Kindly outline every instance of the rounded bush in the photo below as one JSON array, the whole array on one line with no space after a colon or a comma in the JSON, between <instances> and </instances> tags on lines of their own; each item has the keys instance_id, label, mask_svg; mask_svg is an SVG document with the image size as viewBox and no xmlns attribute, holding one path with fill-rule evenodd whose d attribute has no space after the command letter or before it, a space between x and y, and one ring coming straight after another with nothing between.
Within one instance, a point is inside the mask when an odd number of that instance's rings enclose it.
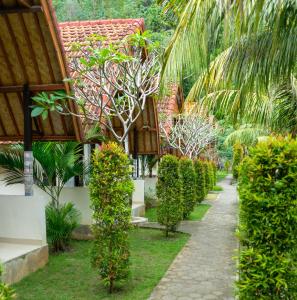
<instances>
[{"instance_id":1,"label":"rounded bush","mask_svg":"<svg viewBox=\"0 0 297 300\"><path fill-rule=\"evenodd\" d=\"M179 162L179 166L180 178L182 187L181 190L183 202L183 218L186 219L189 217L194 208L197 201L196 194L196 189L195 185L196 179L195 172L192 160L188 158L181 158Z\"/></svg>"},{"instance_id":2,"label":"rounded bush","mask_svg":"<svg viewBox=\"0 0 297 300\"><path fill-rule=\"evenodd\" d=\"M158 200L157 215L158 222L166 227L165 228L166 235L167 237L170 231L175 231L179 223L182 219L183 215L183 200L181 196L181 182L179 174L179 162L176 156L169 155L165 155L161 160L158 171L158 179L156 187L157 196Z\"/></svg>"},{"instance_id":3,"label":"rounded bush","mask_svg":"<svg viewBox=\"0 0 297 300\"><path fill-rule=\"evenodd\" d=\"M211 176L208 163L207 161L203 161L202 163L203 163L204 172L205 180L205 196L207 195L210 190L211 184L211 179L210 175Z\"/></svg>"},{"instance_id":4,"label":"rounded bush","mask_svg":"<svg viewBox=\"0 0 297 300\"><path fill-rule=\"evenodd\" d=\"M104 283L109 286L109 292L113 291L115 281L126 279L129 274L129 255L130 257L128 238L128 233L130 226L131 212L130 201L134 187L130 175L131 172L128 157L120 146L115 143L110 143L103 146L101 151L97 150L93 156L93 168L89 188L90 186L91 207L93 211L93 217L94 223L92 227L92 231L94 236L94 245L92 251L92 260L93 266L97 268Z\"/></svg>"},{"instance_id":5,"label":"rounded bush","mask_svg":"<svg viewBox=\"0 0 297 300\"><path fill-rule=\"evenodd\" d=\"M297 299L297 269L296 260L297 238L297 142L288 138L271 139L266 142L259 143L256 147L250 150L250 155L244 159L240 168L239 184L240 206L240 221L239 234L243 248L240 255L239 279L237 283L240 299Z\"/></svg>"}]
</instances>

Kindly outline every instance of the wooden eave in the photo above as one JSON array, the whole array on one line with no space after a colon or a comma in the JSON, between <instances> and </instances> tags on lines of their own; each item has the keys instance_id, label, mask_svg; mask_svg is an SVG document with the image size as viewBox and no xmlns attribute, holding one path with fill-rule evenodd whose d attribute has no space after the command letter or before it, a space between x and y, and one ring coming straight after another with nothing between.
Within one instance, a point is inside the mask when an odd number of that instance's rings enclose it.
<instances>
[{"instance_id":1,"label":"wooden eave","mask_svg":"<svg viewBox=\"0 0 297 300\"><path fill-rule=\"evenodd\" d=\"M62 80L69 77L63 47L61 43L54 12L50 0L0 0L0 113L0 141L19 141L23 140L24 125L23 122L23 96L22 94L24 85L28 84L32 96L40 92L51 92L59 90L63 90L70 94L70 88L68 84ZM52 140L56 141L73 140L83 140L81 125L79 119L74 117L61 115L52 111L46 121L39 118L32 118L33 136L33 140ZM76 112L76 107L72 105L71 109Z\"/></svg>"}]
</instances>

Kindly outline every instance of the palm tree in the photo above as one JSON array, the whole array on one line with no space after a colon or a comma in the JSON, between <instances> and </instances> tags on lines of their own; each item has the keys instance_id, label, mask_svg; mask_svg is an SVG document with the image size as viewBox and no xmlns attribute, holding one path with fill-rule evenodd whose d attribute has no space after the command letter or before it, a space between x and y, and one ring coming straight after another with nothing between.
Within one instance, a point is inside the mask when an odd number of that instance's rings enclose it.
<instances>
[{"instance_id":1,"label":"palm tree","mask_svg":"<svg viewBox=\"0 0 297 300\"><path fill-rule=\"evenodd\" d=\"M59 207L59 198L62 190L66 183L74 176L83 174L83 172L87 170L81 158L79 143L73 142L58 143L50 142L35 142L32 147L34 159L33 164L33 174L34 182L37 186L51 197L51 204L55 207ZM4 180L7 185L15 184L24 182L23 155L23 145L14 145L1 151L0 152L0 165L2 168L5 176Z\"/></svg>"},{"instance_id":2,"label":"palm tree","mask_svg":"<svg viewBox=\"0 0 297 300\"><path fill-rule=\"evenodd\" d=\"M187 99L200 101L212 110L221 112L236 122L244 118L246 123L255 123L264 125L276 130L287 130L296 134L297 124L296 70L297 64L297 5L296 0L251 0L247 1L219 0L160 0L168 10L173 10L179 19L179 24L165 54L165 62L163 72L165 80L180 79L190 75L195 82ZM285 126L279 124L285 122Z\"/></svg>"}]
</instances>

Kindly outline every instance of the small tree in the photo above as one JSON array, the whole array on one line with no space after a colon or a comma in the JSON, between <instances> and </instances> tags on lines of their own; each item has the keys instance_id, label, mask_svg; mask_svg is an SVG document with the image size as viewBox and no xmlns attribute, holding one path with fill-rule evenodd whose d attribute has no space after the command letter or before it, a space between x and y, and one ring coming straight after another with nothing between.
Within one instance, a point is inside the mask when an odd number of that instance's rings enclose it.
<instances>
[{"instance_id":1,"label":"small tree","mask_svg":"<svg viewBox=\"0 0 297 300\"><path fill-rule=\"evenodd\" d=\"M241 144L239 143L235 143L233 147L233 156L232 169L233 177L236 181L238 178L238 169L239 165L243 158L244 154L243 148Z\"/></svg>"},{"instance_id":2,"label":"small tree","mask_svg":"<svg viewBox=\"0 0 297 300\"><path fill-rule=\"evenodd\" d=\"M195 184L196 180L196 176L192 160L187 158L181 158L179 162L179 169L180 177L182 188L181 190L183 202L183 218L186 219L189 217L194 208L197 201L196 189Z\"/></svg>"},{"instance_id":3,"label":"small tree","mask_svg":"<svg viewBox=\"0 0 297 300\"><path fill-rule=\"evenodd\" d=\"M194 162L194 166L196 175L195 174L196 182L196 198L198 202L202 202L206 194L205 189L205 177L203 163L198 159L197 158Z\"/></svg>"},{"instance_id":4,"label":"small tree","mask_svg":"<svg viewBox=\"0 0 297 300\"><path fill-rule=\"evenodd\" d=\"M179 163L178 159L174 156L170 155L165 155L162 159L159 166L158 173L158 179L156 188L158 200L159 204L157 208L157 217L159 223L165 226L166 237L168 237L170 231L175 231L177 226L182 219L183 209L183 200L181 196L181 183L179 175Z\"/></svg>"},{"instance_id":5,"label":"small tree","mask_svg":"<svg viewBox=\"0 0 297 300\"><path fill-rule=\"evenodd\" d=\"M157 93L159 88L160 67L159 50L156 44L150 42L150 36L149 32L130 34L120 42L113 43L102 36L90 35L85 41L74 43L72 47L73 54L69 60L69 68L73 76L69 79L75 94L68 96L60 92L50 95L42 93L34 97L35 105L32 112L32 116L41 115L46 118L49 109L54 109L63 114L71 114L95 124L99 123L103 130L109 130L115 139L124 146L126 153L129 153L129 132L139 117L144 111L147 99ZM79 111L75 112L69 108L69 102L73 101L79 107ZM114 125L114 118L120 125L120 129Z\"/></svg>"},{"instance_id":6,"label":"small tree","mask_svg":"<svg viewBox=\"0 0 297 300\"><path fill-rule=\"evenodd\" d=\"M213 162L211 162L213 173L213 185L215 186L217 183L217 168L215 163Z\"/></svg>"},{"instance_id":7,"label":"small tree","mask_svg":"<svg viewBox=\"0 0 297 300\"><path fill-rule=\"evenodd\" d=\"M109 286L109 292L114 291L114 285L116 281L126 279L129 273L129 256L128 231L130 227L131 209L129 203L133 190L133 182L130 177L131 170L130 170L128 157L124 152L122 148L115 143L110 143L103 146L102 151L95 151L93 158L93 169L90 184L91 207L93 210L93 218L94 222L92 229L94 236L94 244L92 252L92 260L93 266L97 268L104 283Z\"/></svg>"},{"instance_id":8,"label":"small tree","mask_svg":"<svg viewBox=\"0 0 297 300\"><path fill-rule=\"evenodd\" d=\"M180 151L181 154L190 158L196 158L203 149L215 140L216 136L216 132L212 124L206 120L202 119L199 115L195 114L181 114L175 117L175 123L173 127L171 126L172 120L167 118L164 120L160 119L160 124L161 134L165 139L170 146Z\"/></svg>"}]
</instances>

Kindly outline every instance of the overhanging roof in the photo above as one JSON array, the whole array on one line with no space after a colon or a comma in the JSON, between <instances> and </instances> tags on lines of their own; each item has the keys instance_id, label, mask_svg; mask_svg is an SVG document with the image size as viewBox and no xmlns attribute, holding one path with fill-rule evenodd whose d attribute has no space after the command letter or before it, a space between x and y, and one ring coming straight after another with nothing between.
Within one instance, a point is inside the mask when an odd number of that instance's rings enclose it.
<instances>
[{"instance_id":1,"label":"overhanging roof","mask_svg":"<svg viewBox=\"0 0 297 300\"><path fill-rule=\"evenodd\" d=\"M63 82L64 78L68 77L66 62L63 51L63 47L60 41L55 15L50 0L0 0L0 141L4 141L23 140L24 125L23 118L23 103L22 92L24 84L28 84L32 95L44 91L64 90L68 92L69 88L67 84ZM82 136L80 120L69 116L63 116L54 112L49 114L48 120L42 121L39 117L32 120L33 131L33 139L38 140L81 140ZM75 110L75 107L70 108Z\"/></svg>"}]
</instances>

